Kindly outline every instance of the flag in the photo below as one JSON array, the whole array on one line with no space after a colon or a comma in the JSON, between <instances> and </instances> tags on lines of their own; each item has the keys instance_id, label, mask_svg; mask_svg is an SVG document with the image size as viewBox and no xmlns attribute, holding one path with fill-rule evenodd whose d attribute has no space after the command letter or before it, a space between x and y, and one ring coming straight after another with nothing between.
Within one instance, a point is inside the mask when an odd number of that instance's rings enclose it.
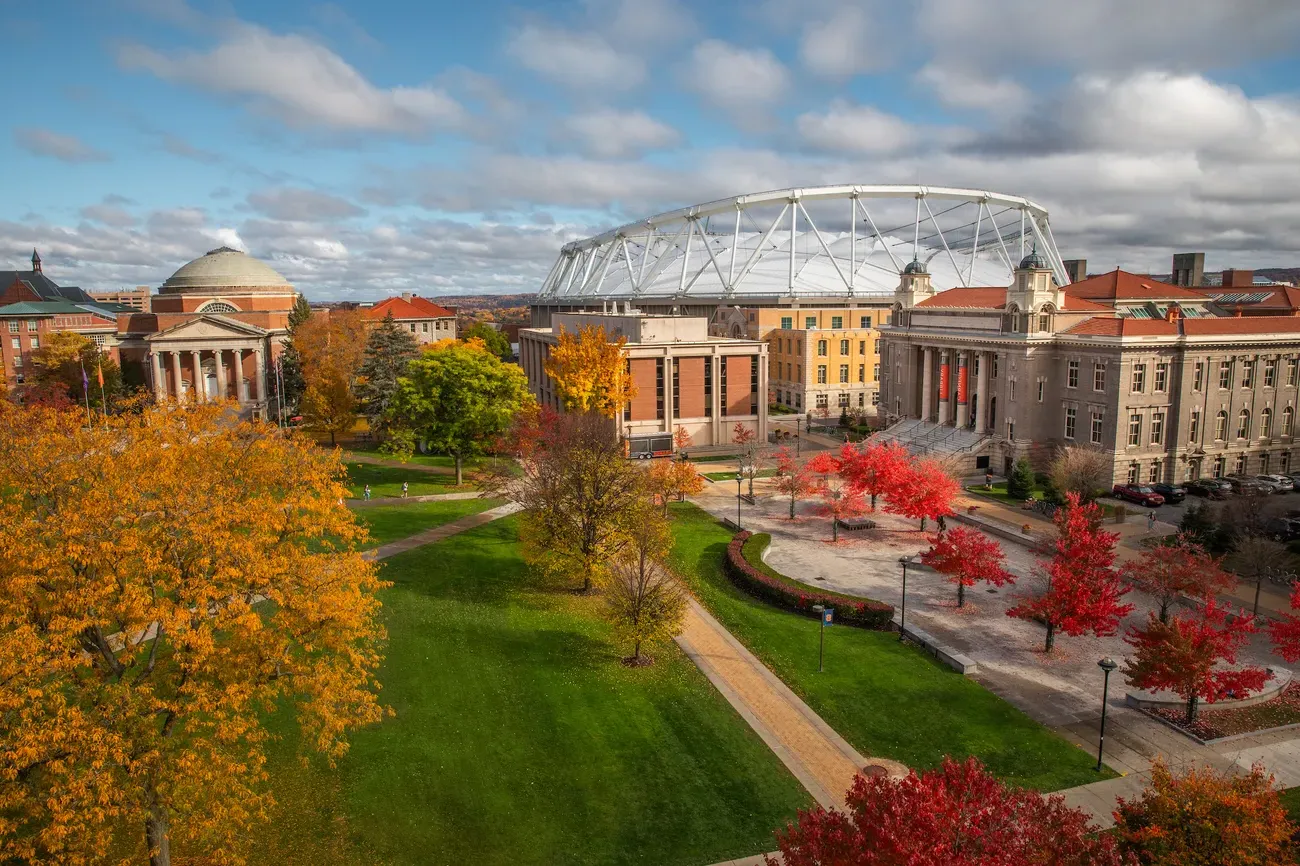
<instances>
[{"instance_id":1,"label":"flag","mask_svg":"<svg viewBox=\"0 0 1300 866\"><path fill-rule=\"evenodd\" d=\"M97 378L98 384L103 390L104 386L104 378L102 368L102 359L100 359L98 364L97 373Z\"/></svg>"},{"instance_id":2,"label":"flag","mask_svg":"<svg viewBox=\"0 0 1300 866\"><path fill-rule=\"evenodd\" d=\"M88 377L84 367L84 359L80 363L80 368L83 381L83 393L88 393Z\"/></svg>"}]
</instances>

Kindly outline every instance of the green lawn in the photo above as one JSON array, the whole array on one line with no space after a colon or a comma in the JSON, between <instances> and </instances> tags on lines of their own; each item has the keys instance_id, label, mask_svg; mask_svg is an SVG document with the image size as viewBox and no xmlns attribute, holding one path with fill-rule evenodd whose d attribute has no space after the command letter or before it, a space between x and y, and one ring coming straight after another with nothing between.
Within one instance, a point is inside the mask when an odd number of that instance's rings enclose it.
<instances>
[{"instance_id":1,"label":"green lawn","mask_svg":"<svg viewBox=\"0 0 1300 866\"><path fill-rule=\"evenodd\" d=\"M991 490L986 490L982 484L973 485L965 489L969 493L990 498L1018 508L1023 500L1012 498L1007 491L1007 482L993 482ZM1035 500L1042 501L1046 499L1045 489L1036 485L1033 489L1031 494Z\"/></svg>"},{"instance_id":2,"label":"green lawn","mask_svg":"<svg viewBox=\"0 0 1300 866\"><path fill-rule=\"evenodd\" d=\"M488 509L503 504L501 500L475 498L473 499L436 501L358 509L355 513L359 522L367 526L370 536L367 546L373 547L395 540L408 537L418 533Z\"/></svg>"},{"instance_id":3,"label":"green lawn","mask_svg":"<svg viewBox=\"0 0 1300 866\"><path fill-rule=\"evenodd\" d=\"M454 476L429 473L405 468L362 463L346 463L350 492L352 498L361 498L365 484L371 484L373 498L400 496L403 481L409 482L409 496L455 492ZM470 489L470 485L465 485L462 489Z\"/></svg>"},{"instance_id":4,"label":"green lawn","mask_svg":"<svg viewBox=\"0 0 1300 866\"><path fill-rule=\"evenodd\" d=\"M1050 791L1098 780L1091 757L979 685L942 666L917 649L899 644L896 634L833 626L825 634L826 673L817 673L818 623L806 617L781 611L739 591L723 574L721 564L730 535L714 518L690 503L674 504L676 546L672 557L704 605L837 731L864 754L891 758L918 769L937 766L946 753L959 758L974 754L995 774L1013 784Z\"/></svg>"},{"instance_id":5,"label":"green lawn","mask_svg":"<svg viewBox=\"0 0 1300 866\"><path fill-rule=\"evenodd\" d=\"M1286 810L1289 818L1293 823L1300 823L1300 787L1287 789L1281 792L1280 797L1281 803Z\"/></svg>"},{"instance_id":6,"label":"green lawn","mask_svg":"<svg viewBox=\"0 0 1300 866\"><path fill-rule=\"evenodd\" d=\"M421 454L417 452L408 457L407 462L412 464L437 467L454 468L454 458L444 455ZM398 461L396 458L379 451L377 447L364 448L360 447L354 447L345 451L343 456L345 460L350 459L359 454L380 459ZM490 463L491 458L474 457L465 459L462 466L466 472Z\"/></svg>"},{"instance_id":7,"label":"green lawn","mask_svg":"<svg viewBox=\"0 0 1300 866\"><path fill-rule=\"evenodd\" d=\"M382 594L389 641L382 673L382 699L397 715L352 737L352 749L332 772L314 758L305 768L297 760L293 734L275 745L269 767L279 805L256 840L249 862L284 864L641 864L699 866L773 849L772 832L811 803L803 789L674 644L663 649L653 668L625 669L597 612L599 600L537 585L518 556L515 520L507 518L390 559L382 574L395 585ZM274 722L290 729L284 712Z\"/></svg>"},{"instance_id":8,"label":"green lawn","mask_svg":"<svg viewBox=\"0 0 1300 866\"><path fill-rule=\"evenodd\" d=\"M705 477L714 481L735 481L735 470L728 472L720 472L704 473ZM754 478L764 478L773 477L776 473L776 469L762 469L755 473Z\"/></svg>"}]
</instances>

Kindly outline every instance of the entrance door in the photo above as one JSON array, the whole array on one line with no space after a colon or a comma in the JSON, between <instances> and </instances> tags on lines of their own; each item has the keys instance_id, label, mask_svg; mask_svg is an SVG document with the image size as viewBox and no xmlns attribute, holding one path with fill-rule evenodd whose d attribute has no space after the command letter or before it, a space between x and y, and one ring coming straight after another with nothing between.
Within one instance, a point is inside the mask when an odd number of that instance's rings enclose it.
<instances>
[{"instance_id":1,"label":"entrance door","mask_svg":"<svg viewBox=\"0 0 1300 866\"><path fill-rule=\"evenodd\" d=\"M968 425L969 429L975 429L979 410L979 394L973 394L970 398L969 418Z\"/></svg>"},{"instance_id":2,"label":"entrance door","mask_svg":"<svg viewBox=\"0 0 1300 866\"><path fill-rule=\"evenodd\" d=\"M988 424L987 429L990 431L996 431L996 397L991 397L989 403Z\"/></svg>"},{"instance_id":3,"label":"entrance door","mask_svg":"<svg viewBox=\"0 0 1300 866\"><path fill-rule=\"evenodd\" d=\"M218 393L217 378L215 372L205 372L206 392L207 396L212 399L216 398Z\"/></svg>"}]
</instances>

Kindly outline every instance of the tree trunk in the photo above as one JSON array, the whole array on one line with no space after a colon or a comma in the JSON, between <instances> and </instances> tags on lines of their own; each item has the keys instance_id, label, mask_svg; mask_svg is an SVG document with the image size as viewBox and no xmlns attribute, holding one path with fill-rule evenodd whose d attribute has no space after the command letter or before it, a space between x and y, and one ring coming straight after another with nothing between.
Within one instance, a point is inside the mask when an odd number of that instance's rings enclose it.
<instances>
[{"instance_id":1,"label":"tree trunk","mask_svg":"<svg viewBox=\"0 0 1300 866\"><path fill-rule=\"evenodd\" d=\"M832 517L833 542L837 542L838 538L838 518Z\"/></svg>"},{"instance_id":2,"label":"tree trunk","mask_svg":"<svg viewBox=\"0 0 1300 866\"><path fill-rule=\"evenodd\" d=\"M146 841L150 851L149 866L170 866L170 845L168 820L165 808L155 802L145 822Z\"/></svg>"},{"instance_id":3,"label":"tree trunk","mask_svg":"<svg viewBox=\"0 0 1300 866\"><path fill-rule=\"evenodd\" d=\"M1163 599L1161 602L1159 612L1159 621L1163 624L1168 624L1168 614L1171 601L1167 599Z\"/></svg>"},{"instance_id":4,"label":"tree trunk","mask_svg":"<svg viewBox=\"0 0 1300 866\"><path fill-rule=\"evenodd\" d=\"M792 492L791 496L789 512L789 516L791 520L795 519L795 510L796 502L794 494Z\"/></svg>"},{"instance_id":5,"label":"tree trunk","mask_svg":"<svg viewBox=\"0 0 1300 866\"><path fill-rule=\"evenodd\" d=\"M875 513L876 507L877 494L873 493L870 498L871 511Z\"/></svg>"},{"instance_id":6,"label":"tree trunk","mask_svg":"<svg viewBox=\"0 0 1300 866\"><path fill-rule=\"evenodd\" d=\"M1198 696L1194 693L1188 698L1186 723L1190 725L1196 721L1198 714Z\"/></svg>"},{"instance_id":7,"label":"tree trunk","mask_svg":"<svg viewBox=\"0 0 1300 866\"><path fill-rule=\"evenodd\" d=\"M634 663L639 663L641 657L640 652L641 646L641 642L639 639L634 642L634 652L633 659Z\"/></svg>"},{"instance_id":8,"label":"tree trunk","mask_svg":"<svg viewBox=\"0 0 1300 866\"><path fill-rule=\"evenodd\" d=\"M922 516L920 525L920 529L923 533L926 529L926 518Z\"/></svg>"},{"instance_id":9,"label":"tree trunk","mask_svg":"<svg viewBox=\"0 0 1300 866\"><path fill-rule=\"evenodd\" d=\"M456 480L456 486L460 486L463 482L462 473L462 457L457 453L454 457Z\"/></svg>"},{"instance_id":10,"label":"tree trunk","mask_svg":"<svg viewBox=\"0 0 1300 866\"><path fill-rule=\"evenodd\" d=\"M331 444L332 447L336 445L335 431L332 429L330 430Z\"/></svg>"},{"instance_id":11,"label":"tree trunk","mask_svg":"<svg viewBox=\"0 0 1300 866\"><path fill-rule=\"evenodd\" d=\"M1054 623L1050 622L1047 625L1045 648L1045 652L1050 653L1052 652L1054 647L1055 627Z\"/></svg>"},{"instance_id":12,"label":"tree trunk","mask_svg":"<svg viewBox=\"0 0 1300 866\"><path fill-rule=\"evenodd\" d=\"M965 584L959 581L958 586L958 607L960 608L964 607L964 602Z\"/></svg>"}]
</instances>

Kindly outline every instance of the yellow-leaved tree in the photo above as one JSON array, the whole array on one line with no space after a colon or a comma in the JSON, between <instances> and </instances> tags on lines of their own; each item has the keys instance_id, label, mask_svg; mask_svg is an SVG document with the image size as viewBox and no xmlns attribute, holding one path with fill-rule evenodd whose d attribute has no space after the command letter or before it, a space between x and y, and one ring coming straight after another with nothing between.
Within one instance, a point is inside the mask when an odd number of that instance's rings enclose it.
<instances>
[{"instance_id":1,"label":"yellow-leaved tree","mask_svg":"<svg viewBox=\"0 0 1300 866\"><path fill-rule=\"evenodd\" d=\"M681 632L686 609L686 593L679 580L666 565L666 558L672 545L672 536L667 519L646 499L632 509L633 517L627 532L628 542L621 556L610 564L606 581L605 614L619 640L631 646L633 654L623 659L625 664L635 667L652 663L653 659L642 652L645 647L665 643Z\"/></svg>"},{"instance_id":2,"label":"yellow-leaved tree","mask_svg":"<svg viewBox=\"0 0 1300 866\"><path fill-rule=\"evenodd\" d=\"M294 346L300 358L305 388L301 402L301 410L310 428L330 433L331 444L335 443L337 435L351 431L356 424L359 407L356 392L368 338L367 323L358 310L314 315L298 327L294 334Z\"/></svg>"},{"instance_id":3,"label":"yellow-leaved tree","mask_svg":"<svg viewBox=\"0 0 1300 866\"><path fill-rule=\"evenodd\" d=\"M584 326L576 333L561 331L544 365L546 373L554 380L556 392L569 412L594 413L610 418L616 417L626 403L636 396L636 389L627 370L626 338L620 337L611 343L603 329L595 326Z\"/></svg>"},{"instance_id":4,"label":"yellow-leaved tree","mask_svg":"<svg viewBox=\"0 0 1300 866\"><path fill-rule=\"evenodd\" d=\"M167 404L101 420L88 430L77 412L0 404L0 638L0 860L73 864L103 861L108 850L122 850L121 833L140 834L135 846L156 866L168 866L173 846L187 858L239 862L242 841L272 803L264 788L264 716L279 706L296 713L306 743L332 760L347 751L346 732L382 718L375 677L383 639L376 568L355 549L363 534L342 502L344 470L337 457L273 426L235 420L228 406Z\"/></svg>"}]
</instances>

